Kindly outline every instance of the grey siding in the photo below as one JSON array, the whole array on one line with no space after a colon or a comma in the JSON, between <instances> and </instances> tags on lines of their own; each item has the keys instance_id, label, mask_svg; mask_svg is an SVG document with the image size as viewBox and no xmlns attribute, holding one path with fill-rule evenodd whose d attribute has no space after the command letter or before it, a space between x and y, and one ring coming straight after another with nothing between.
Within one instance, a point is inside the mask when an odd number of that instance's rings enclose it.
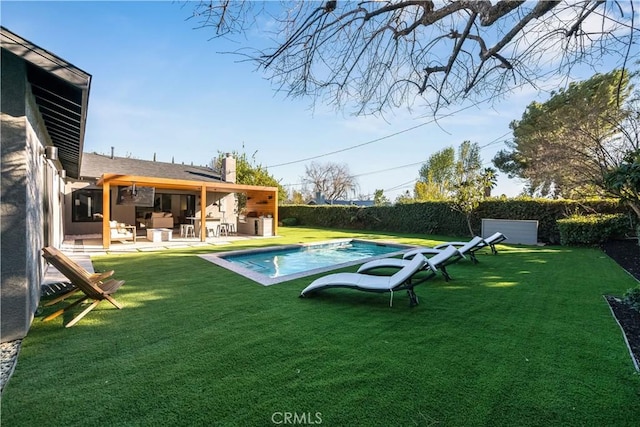
<instances>
[{"instance_id":1,"label":"grey siding","mask_svg":"<svg viewBox=\"0 0 640 427\"><path fill-rule=\"evenodd\" d=\"M47 163L41 154L46 134L38 111L35 107L26 78L26 68L21 59L2 51L1 104L2 110L1 135L2 189L0 227L1 297L0 301L1 319L0 329L2 342L23 338L27 334L39 302L41 281L44 264L40 255L40 249L50 237L45 240L44 229L50 230L49 222L55 206L51 201L53 195L45 189L45 176L49 172Z\"/></svg>"},{"instance_id":2,"label":"grey siding","mask_svg":"<svg viewBox=\"0 0 640 427\"><path fill-rule=\"evenodd\" d=\"M27 225L29 221L27 214L29 204L27 186L31 180L28 176L31 163L27 157L27 126L25 94L27 89L25 65L17 57L2 51L1 97L2 101L1 144L2 177L1 224L1 289L2 293L1 306L1 329L3 342L23 337L30 326L33 314L32 293L29 289L29 278L33 276L26 271L33 263L28 242L33 238L27 232Z\"/></svg>"}]
</instances>

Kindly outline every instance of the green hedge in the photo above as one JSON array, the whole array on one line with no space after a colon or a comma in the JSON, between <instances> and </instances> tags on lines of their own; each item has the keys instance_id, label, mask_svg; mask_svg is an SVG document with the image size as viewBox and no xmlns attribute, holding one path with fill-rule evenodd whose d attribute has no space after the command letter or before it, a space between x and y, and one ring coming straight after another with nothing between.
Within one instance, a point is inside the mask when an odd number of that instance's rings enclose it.
<instances>
[{"instance_id":1,"label":"green hedge","mask_svg":"<svg viewBox=\"0 0 640 427\"><path fill-rule=\"evenodd\" d=\"M560 243L563 245L589 245L600 244L606 241L624 234L629 230L629 220L627 216L622 214L595 214L582 216L576 215L563 219L557 221L560 234Z\"/></svg>"},{"instance_id":2,"label":"green hedge","mask_svg":"<svg viewBox=\"0 0 640 427\"><path fill-rule=\"evenodd\" d=\"M468 236L469 233L464 215L452 209L448 202L423 202L418 203L379 207L336 206L328 205L313 206L305 205L284 205L279 207L279 218L297 218L298 225L344 229L370 230L416 234L437 234L453 236ZM519 198L515 199L493 199L483 202L471 218L471 222L475 234L481 234L481 218L524 220L538 220L538 241L554 244L560 243L560 233L557 220L575 215L629 213L629 209L616 201L608 200L595 200L583 201Z\"/></svg>"},{"instance_id":3,"label":"green hedge","mask_svg":"<svg viewBox=\"0 0 640 427\"><path fill-rule=\"evenodd\" d=\"M630 289L624 294L623 301L637 311L640 312L640 285Z\"/></svg>"}]
</instances>

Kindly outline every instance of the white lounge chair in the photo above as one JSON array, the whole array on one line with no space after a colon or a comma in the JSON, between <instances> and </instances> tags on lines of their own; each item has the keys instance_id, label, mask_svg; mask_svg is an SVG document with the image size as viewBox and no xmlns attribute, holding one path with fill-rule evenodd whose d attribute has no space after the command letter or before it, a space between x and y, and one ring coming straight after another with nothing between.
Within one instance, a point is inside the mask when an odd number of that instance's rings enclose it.
<instances>
[{"instance_id":1,"label":"white lounge chair","mask_svg":"<svg viewBox=\"0 0 640 427\"><path fill-rule=\"evenodd\" d=\"M407 290L410 300L410 306L418 305L418 299L413 289L414 286L434 276L435 272L431 271L426 277L414 283L411 278L423 269L427 260L422 256L416 256L396 273L390 276L380 276L347 272L330 274L315 280L309 285L301 291L300 297L304 297L321 290L329 288L350 288L363 291L372 292L391 292L390 306L393 300L393 292L400 290Z\"/></svg>"},{"instance_id":2,"label":"white lounge chair","mask_svg":"<svg viewBox=\"0 0 640 427\"><path fill-rule=\"evenodd\" d=\"M446 269L446 266L457 261L465 256L454 246L448 246L447 248L439 250L430 258L426 258L423 269L429 269L434 272L440 270L446 281L449 281L451 278ZM384 258L382 259L374 260L361 265L357 271L359 273L364 273L381 268L403 268L411 261L410 258ZM428 249L432 248L424 248Z\"/></svg>"},{"instance_id":3,"label":"white lounge chair","mask_svg":"<svg viewBox=\"0 0 640 427\"><path fill-rule=\"evenodd\" d=\"M469 250L471 254L478 250L488 246L490 247L493 254L497 254L497 249L496 251L495 245L507 239L501 232L497 232L486 238L482 238L482 241L474 245L471 245ZM451 245L458 247L462 247L471 243L473 240L469 242L449 242L445 243L435 246L436 249L438 249ZM477 239L477 237L473 239Z\"/></svg>"},{"instance_id":4,"label":"white lounge chair","mask_svg":"<svg viewBox=\"0 0 640 427\"><path fill-rule=\"evenodd\" d=\"M474 252L486 246L487 246L482 238L477 236L467 242L448 242L440 244L432 248L422 247L424 248L418 248L407 252L402 258L411 258L417 254L425 255L432 254L438 254L443 249L449 246L455 246L462 255L469 255L474 264L478 262Z\"/></svg>"},{"instance_id":5,"label":"white lounge chair","mask_svg":"<svg viewBox=\"0 0 640 427\"><path fill-rule=\"evenodd\" d=\"M491 250L493 254L497 254L497 249L496 251L495 245L502 242L502 241L507 240L506 236L500 232L497 232L492 235L488 237L483 239L486 244L486 245L490 246Z\"/></svg>"}]
</instances>

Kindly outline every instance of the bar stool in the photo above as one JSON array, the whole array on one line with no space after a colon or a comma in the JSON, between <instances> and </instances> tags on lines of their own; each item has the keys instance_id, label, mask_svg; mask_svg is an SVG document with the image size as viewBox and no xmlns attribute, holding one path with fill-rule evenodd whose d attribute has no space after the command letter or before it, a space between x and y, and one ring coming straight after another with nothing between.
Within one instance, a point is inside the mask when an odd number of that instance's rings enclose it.
<instances>
[{"instance_id":1,"label":"bar stool","mask_svg":"<svg viewBox=\"0 0 640 427\"><path fill-rule=\"evenodd\" d=\"M226 223L227 227L227 233L230 234L237 234L236 227L235 223Z\"/></svg>"},{"instance_id":2,"label":"bar stool","mask_svg":"<svg viewBox=\"0 0 640 427\"><path fill-rule=\"evenodd\" d=\"M206 225L206 229L207 237L218 237L218 227L220 226Z\"/></svg>"},{"instance_id":3,"label":"bar stool","mask_svg":"<svg viewBox=\"0 0 640 427\"><path fill-rule=\"evenodd\" d=\"M180 233L181 237L196 237L195 234L195 229L193 224L181 224L181 229Z\"/></svg>"}]
</instances>

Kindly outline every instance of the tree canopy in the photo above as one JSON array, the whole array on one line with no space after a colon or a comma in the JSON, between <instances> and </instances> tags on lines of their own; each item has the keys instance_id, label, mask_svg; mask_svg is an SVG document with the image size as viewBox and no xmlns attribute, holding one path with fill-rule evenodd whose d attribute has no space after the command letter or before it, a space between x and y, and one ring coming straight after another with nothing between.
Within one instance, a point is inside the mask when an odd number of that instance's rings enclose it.
<instances>
[{"instance_id":1,"label":"tree canopy","mask_svg":"<svg viewBox=\"0 0 640 427\"><path fill-rule=\"evenodd\" d=\"M293 97L308 96L339 108L347 107L357 114L377 113L399 106L410 106L420 99L433 113L443 106L469 97L477 100L497 97L518 86L549 79L555 75L567 76L579 63L594 67L604 55L621 68L629 62L639 30L633 1L508 1L446 0L437 2L408 0L387 1L263 2L231 0L207 0L194 4L192 19L198 28L208 29L212 38L230 38L237 42L252 43L250 30L257 28L271 33L253 40L253 46L241 47L235 52L254 62L278 88Z\"/></svg>"},{"instance_id":2,"label":"tree canopy","mask_svg":"<svg viewBox=\"0 0 640 427\"><path fill-rule=\"evenodd\" d=\"M448 147L431 155L425 163L421 167L419 171L419 178L415 187L416 199L421 200L435 200L447 198L451 190L453 184L456 171L455 162L455 151L453 147Z\"/></svg>"},{"instance_id":3,"label":"tree canopy","mask_svg":"<svg viewBox=\"0 0 640 427\"><path fill-rule=\"evenodd\" d=\"M640 150L636 150L628 153L623 160L621 164L607 172L604 180L606 188L630 206L634 211L639 219L640 217ZM636 132L636 139L638 135Z\"/></svg>"},{"instance_id":4,"label":"tree canopy","mask_svg":"<svg viewBox=\"0 0 640 427\"><path fill-rule=\"evenodd\" d=\"M357 180L351 175L348 165L339 163L329 162L323 164L318 162L312 162L305 166L305 176L303 179L303 183L311 185L313 193L319 193L326 200L330 202L334 201L342 197L346 197L349 193L357 188Z\"/></svg>"},{"instance_id":5,"label":"tree canopy","mask_svg":"<svg viewBox=\"0 0 640 427\"><path fill-rule=\"evenodd\" d=\"M623 136L630 117L634 113L630 103L626 103L632 92L629 73L623 70L615 70L606 74L597 74L585 81L572 83L567 89L556 92L545 103L531 102L519 121L513 121L510 126L513 131L513 140L507 143L508 149L500 151L494 158L495 166L512 177L519 177L528 181L530 193L546 196L573 197L591 195L603 188L603 178L607 170L618 165L627 152L637 144Z\"/></svg>"},{"instance_id":6,"label":"tree canopy","mask_svg":"<svg viewBox=\"0 0 640 427\"><path fill-rule=\"evenodd\" d=\"M415 185L414 192L416 200L444 200L453 197L462 182L475 182L482 173L482 162L478 144L465 141L460 144L457 151L451 146L432 154L419 170L419 178Z\"/></svg>"}]
</instances>

